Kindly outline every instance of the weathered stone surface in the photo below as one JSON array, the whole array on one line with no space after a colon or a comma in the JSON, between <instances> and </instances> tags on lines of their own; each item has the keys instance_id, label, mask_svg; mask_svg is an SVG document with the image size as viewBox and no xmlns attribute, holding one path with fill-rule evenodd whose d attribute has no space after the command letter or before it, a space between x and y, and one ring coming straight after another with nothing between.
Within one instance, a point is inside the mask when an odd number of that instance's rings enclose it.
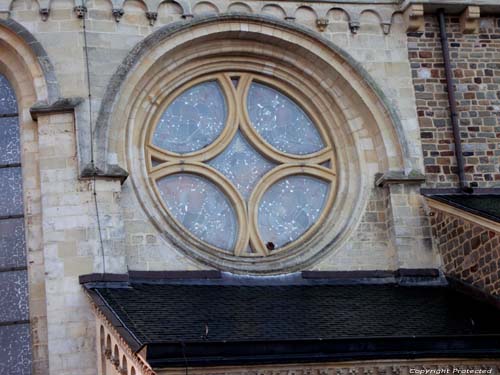
<instances>
[{"instance_id":1,"label":"weathered stone surface","mask_svg":"<svg viewBox=\"0 0 500 375\"><path fill-rule=\"evenodd\" d=\"M342 70L358 74L349 84L368 94L356 101L346 97L346 87L335 86L340 77L331 77L317 85L332 90L339 103L339 123L349 123L349 132L356 141L357 150L347 149L339 138L336 151L345 153L352 160L363 158L367 169L355 173L368 175L359 196L343 195L340 200L363 199L366 204L348 222L353 230L338 249L311 263L310 270L389 270L401 267L437 267L440 263L432 243L429 221L418 189L423 176L409 173L413 170L425 170L429 187L454 187L455 166L436 21L427 17L424 33L406 33L408 25L399 2L311 2L306 4L292 1L275 3L259 0L236 3L229 1L130 2L97 0L87 3L86 34L87 52L84 48L83 19L78 19L72 7L82 4L66 0L41 2L0 0L0 27L13 31L8 43L29 44L31 52L22 65L1 50L0 61L20 77L15 86L22 93L20 113L24 195L19 195L13 207L19 211L24 204L29 285L29 315L32 326L33 374L96 375L96 359L94 318L78 283L78 275L93 272L125 272L127 268L139 270L195 270L211 268L185 255L164 228L153 224L150 211L137 199L141 192L128 176L128 163L134 144L123 120L109 131L109 115L127 109L113 107L117 94L132 74L144 74L137 65L140 60L158 64L168 59L150 53L158 44L168 45L180 31L195 30L201 40L232 20L231 39L283 39L283 32L293 36L289 45L302 43L317 56L326 56L325 50L343 57ZM468 178L479 187L497 186L500 180L498 139L500 133L499 62L500 23L498 17L479 18L480 34L462 35L457 17L450 20L451 43L461 118ZM497 282L476 259L441 249L448 270L498 295ZM380 108L395 125L374 136L367 125L381 120L359 115L356 110L375 97ZM472 229L465 250L479 257L480 249L495 245L496 235L486 241L484 231ZM300 366L293 369L265 370L270 373L285 372L308 373L347 372L348 365L307 368ZM293 48L278 57L289 66L298 63ZM314 74L320 58L303 63L302 74ZM402 150L387 146L377 138L394 136ZM385 187L373 187L375 174L387 172ZM82 103L56 103L60 97L86 97ZM383 373L387 368L381 364L369 371ZM37 74L21 75L24 65ZM263 23L273 32L261 36ZM16 266L25 259L12 259L8 266ZM269 74L277 67L269 63L264 73ZM127 146L110 152L109 144ZM388 160L384 166L378 155L386 153ZM87 55L91 87L87 87ZM93 156L98 169L89 168ZM142 93L128 92L132 100ZM15 353L27 353L26 344ZM100 217L97 221L95 193ZM251 373L240 369L229 373ZM205 45L200 44L198 53L203 53ZM406 186L409 176L415 184ZM421 14L415 14L416 21L421 21Z\"/></svg>"},{"instance_id":2,"label":"weathered stone surface","mask_svg":"<svg viewBox=\"0 0 500 375\"><path fill-rule=\"evenodd\" d=\"M500 66L496 63L500 58L500 39L494 37L500 34L500 18L484 17L479 20L480 28L477 34L466 35L461 31L459 19L454 17L446 17L447 28L455 86L464 159L466 178L471 187L487 188L500 186L500 95L500 84L498 80L500 73ZM456 160L453 141L440 40L439 28L436 17L426 15L425 32L409 34L409 57L412 68L416 99L427 179L427 187L456 187L458 183Z\"/></svg>"},{"instance_id":3,"label":"weathered stone surface","mask_svg":"<svg viewBox=\"0 0 500 375\"><path fill-rule=\"evenodd\" d=\"M495 296L500 295L500 233L481 226L457 216L434 210L431 217L432 230L442 259L446 275L451 276Z\"/></svg>"}]
</instances>

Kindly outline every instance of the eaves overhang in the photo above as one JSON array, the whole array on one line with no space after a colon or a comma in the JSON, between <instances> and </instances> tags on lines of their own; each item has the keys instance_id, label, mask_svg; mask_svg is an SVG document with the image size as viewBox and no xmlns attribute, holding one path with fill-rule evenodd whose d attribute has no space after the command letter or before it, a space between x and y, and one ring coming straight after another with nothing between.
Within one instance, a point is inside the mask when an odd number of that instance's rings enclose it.
<instances>
[{"instance_id":1,"label":"eaves overhang","mask_svg":"<svg viewBox=\"0 0 500 375\"><path fill-rule=\"evenodd\" d=\"M433 272L423 272L427 280L424 285L402 285L378 271L370 277L386 280L384 284L370 284L356 283L352 280L325 280L326 274L318 275L323 282L317 284L312 274L305 274L309 281L292 285L266 285L244 282L228 284L214 273L201 280L182 278L155 280L140 272L141 282L121 275L105 275L100 282L88 277L83 285L92 302L135 354L139 355L154 369L186 367L197 367L350 361L390 359L461 358L500 358L500 326L497 309L469 296L460 294L440 282L433 285L427 281Z\"/></svg>"}]
</instances>

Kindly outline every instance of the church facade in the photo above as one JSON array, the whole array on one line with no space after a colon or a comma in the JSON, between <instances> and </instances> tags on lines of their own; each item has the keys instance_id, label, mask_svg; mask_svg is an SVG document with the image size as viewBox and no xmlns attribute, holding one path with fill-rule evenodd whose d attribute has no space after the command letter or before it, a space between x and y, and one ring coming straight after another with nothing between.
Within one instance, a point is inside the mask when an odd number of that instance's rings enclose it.
<instances>
[{"instance_id":1,"label":"church facade","mask_svg":"<svg viewBox=\"0 0 500 375\"><path fill-rule=\"evenodd\" d=\"M500 285L500 5L497 0L230 1L0 0L0 370L0 374L164 374L168 373L235 374L418 373L422 368L500 371L498 310Z\"/></svg>"}]
</instances>

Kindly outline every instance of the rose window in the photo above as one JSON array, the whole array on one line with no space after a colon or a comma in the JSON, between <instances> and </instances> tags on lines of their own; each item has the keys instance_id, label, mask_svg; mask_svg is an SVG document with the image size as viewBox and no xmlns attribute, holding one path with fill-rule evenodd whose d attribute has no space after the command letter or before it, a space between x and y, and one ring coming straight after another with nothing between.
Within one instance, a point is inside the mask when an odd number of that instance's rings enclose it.
<instances>
[{"instance_id":1,"label":"rose window","mask_svg":"<svg viewBox=\"0 0 500 375\"><path fill-rule=\"evenodd\" d=\"M232 257L267 257L293 249L296 244L305 242L314 235L329 212L335 196L335 164L333 148L325 126L313 107L311 98L303 98L298 91L284 82L259 75L235 72L218 74L202 77L174 90L163 104L146 136L147 169L154 192L180 236L201 249Z\"/></svg>"}]
</instances>

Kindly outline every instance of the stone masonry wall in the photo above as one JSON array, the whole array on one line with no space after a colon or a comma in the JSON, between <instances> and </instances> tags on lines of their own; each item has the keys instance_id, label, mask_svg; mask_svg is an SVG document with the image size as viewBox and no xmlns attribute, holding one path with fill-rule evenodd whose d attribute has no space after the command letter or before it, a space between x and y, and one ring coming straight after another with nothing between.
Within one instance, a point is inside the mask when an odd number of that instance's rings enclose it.
<instances>
[{"instance_id":1,"label":"stone masonry wall","mask_svg":"<svg viewBox=\"0 0 500 375\"><path fill-rule=\"evenodd\" d=\"M462 138L466 177L472 187L500 187L500 18L480 18L480 33L465 35L460 32L459 18L447 17L447 27L459 115L459 121ZM436 16L425 16L425 33L408 33L408 47L417 102L417 106L427 182L429 187L457 187L458 180L447 92L438 21Z\"/></svg>"},{"instance_id":2,"label":"stone masonry wall","mask_svg":"<svg viewBox=\"0 0 500 375\"><path fill-rule=\"evenodd\" d=\"M500 295L500 232L495 232L481 226L441 211L433 210L431 214L431 222L433 233L443 260L444 271L447 276L451 276L481 289L492 295Z\"/></svg>"},{"instance_id":3,"label":"stone masonry wall","mask_svg":"<svg viewBox=\"0 0 500 375\"><path fill-rule=\"evenodd\" d=\"M40 179L42 202L42 215L48 336L48 350L50 374L65 375L96 375L95 365L96 361L94 317L78 281L79 275L103 271L101 252L95 217L95 208L93 200L93 184L91 180L77 180L75 123L73 114L54 114L38 117L38 126ZM97 180L95 186L101 214L101 227L106 257L107 272L124 272L116 268L125 260L118 252L124 247L120 245L123 235L120 222L119 194L120 182L104 180ZM47 374L41 371L36 374Z\"/></svg>"},{"instance_id":4,"label":"stone masonry wall","mask_svg":"<svg viewBox=\"0 0 500 375\"><path fill-rule=\"evenodd\" d=\"M31 172L39 175L40 215L39 231L40 253L36 260L41 269L32 280L45 282L39 293L47 311L47 332L40 330L40 365L34 369L34 374L46 374L48 356L49 373L59 375L96 374L96 360L94 318L78 282L78 275L103 271L91 181L78 179L77 149L83 138L76 135L76 127L88 127L88 121L76 122L72 114L41 115L36 126L38 148L34 153L40 165ZM311 3L305 8L301 2L282 2L287 11L261 0L248 1L254 14L273 15L282 19L294 15L296 23L319 32L316 19L320 16L329 21L320 35L346 50L361 64L379 85L401 120L404 131L408 136L413 155L418 155L420 147L419 133L407 46L404 19L391 4L376 6L378 13L367 10L368 4L354 4L350 15L345 11L324 2ZM150 221L137 199L130 179L121 187L119 181L97 180L107 272L125 272L125 257L129 269L154 270L200 269L207 266L196 263L175 248ZM95 119L110 77L131 49L144 38L165 25L182 20L182 9L172 1L159 4L156 22L152 26L146 16L144 4L136 1L127 1L123 6L125 13L118 23L112 15L112 3L106 0L91 0L86 3L88 10L86 21L87 37L94 115ZM87 97L82 26L73 9L74 2L67 0L50 1L50 14L45 22L41 17L39 3L32 0L16 0L9 4L8 17L22 24L43 45L54 67L62 97ZM411 198L415 192L409 193L408 201L397 203L398 197L391 201L389 190L366 190L372 197L362 218L360 228L345 247L317 264L317 269L392 269L399 258L391 237L397 222L391 223L393 216L387 208L402 205L419 217L420 202ZM215 9L208 9L205 1L192 0L192 13L196 15L230 11L231 1L219 0ZM76 112L76 116L86 112L84 103ZM435 265L432 261L425 261L424 266ZM426 237L424 223L421 237Z\"/></svg>"}]
</instances>

